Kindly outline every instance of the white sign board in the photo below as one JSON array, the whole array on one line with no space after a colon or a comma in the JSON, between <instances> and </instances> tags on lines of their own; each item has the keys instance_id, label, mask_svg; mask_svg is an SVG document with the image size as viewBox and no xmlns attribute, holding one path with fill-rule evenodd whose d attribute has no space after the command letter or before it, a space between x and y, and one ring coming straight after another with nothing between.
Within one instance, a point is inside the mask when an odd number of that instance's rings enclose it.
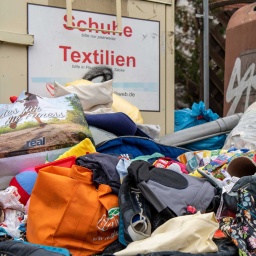
<instances>
[{"instance_id":1,"label":"white sign board","mask_svg":"<svg viewBox=\"0 0 256 256\"><path fill-rule=\"evenodd\" d=\"M81 79L92 67L106 65L112 68L114 72L114 76L113 91L133 104L143 111L160 111L160 81L159 70L160 72L159 55L159 22L122 17L122 33L117 33L116 16L72 10L72 20L73 26L81 27L81 29L74 29L67 27L66 9L32 4L28 4L28 33L34 35L35 40L34 45L29 47L28 54L28 91L46 97L51 97L54 80L64 85L68 82ZM112 30L112 32L89 30L82 29L86 27L97 28L101 29Z\"/></svg>"}]
</instances>

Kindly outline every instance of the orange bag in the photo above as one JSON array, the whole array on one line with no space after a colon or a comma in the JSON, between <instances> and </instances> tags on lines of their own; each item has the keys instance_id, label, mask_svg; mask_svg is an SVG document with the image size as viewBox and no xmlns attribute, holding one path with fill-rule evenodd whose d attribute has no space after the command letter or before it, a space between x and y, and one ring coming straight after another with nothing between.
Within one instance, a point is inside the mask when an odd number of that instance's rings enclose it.
<instances>
[{"instance_id":1,"label":"orange bag","mask_svg":"<svg viewBox=\"0 0 256 256\"><path fill-rule=\"evenodd\" d=\"M39 171L37 179L32 192L29 206L27 224L27 237L28 241L33 243L52 246L63 247L69 249L72 255L91 255L97 253L102 252L106 246L115 241L118 237L119 214L118 199L117 195L113 194L109 185L101 184L96 188L92 180L93 172L85 167L74 165L71 168L52 166L45 167Z\"/></svg>"}]
</instances>

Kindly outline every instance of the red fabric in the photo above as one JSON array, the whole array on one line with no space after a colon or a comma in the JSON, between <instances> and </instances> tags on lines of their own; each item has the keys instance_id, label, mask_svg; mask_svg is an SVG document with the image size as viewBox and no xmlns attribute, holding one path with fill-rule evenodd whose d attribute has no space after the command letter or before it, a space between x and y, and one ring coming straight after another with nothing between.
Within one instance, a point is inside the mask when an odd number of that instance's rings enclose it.
<instances>
[{"instance_id":1,"label":"red fabric","mask_svg":"<svg viewBox=\"0 0 256 256\"><path fill-rule=\"evenodd\" d=\"M15 186L17 188L18 192L21 197L19 200L23 205L26 205L27 202L30 197L30 196L22 187L18 182L15 176L14 178L11 179L13 180L11 180L9 185L11 186Z\"/></svg>"}]
</instances>

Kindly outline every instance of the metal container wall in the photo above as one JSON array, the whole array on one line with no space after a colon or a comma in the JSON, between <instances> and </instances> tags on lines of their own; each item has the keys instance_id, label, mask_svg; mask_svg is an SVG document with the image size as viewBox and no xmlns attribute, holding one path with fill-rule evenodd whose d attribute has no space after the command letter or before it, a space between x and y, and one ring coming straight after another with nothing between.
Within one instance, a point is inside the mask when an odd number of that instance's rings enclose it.
<instances>
[{"instance_id":1,"label":"metal container wall","mask_svg":"<svg viewBox=\"0 0 256 256\"><path fill-rule=\"evenodd\" d=\"M242 7L237 11L234 14L229 21L226 33L226 47L225 68L224 91L224 107L223 116L230 115L237 113L244 112L250 104L256 101L256 67L255 69L256 61L256 2Z\"/></svg>"}]
</instances>

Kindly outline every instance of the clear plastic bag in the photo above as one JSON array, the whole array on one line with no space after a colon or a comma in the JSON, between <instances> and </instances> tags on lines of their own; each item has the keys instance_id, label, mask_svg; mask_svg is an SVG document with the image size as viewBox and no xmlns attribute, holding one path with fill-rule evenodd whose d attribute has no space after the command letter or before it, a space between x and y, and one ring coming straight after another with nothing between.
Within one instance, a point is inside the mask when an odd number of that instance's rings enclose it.
<instances>
[{"instance_id":1,"label":"clear plastic bag","mask_svg":"<svg viewBox=\"0 0 256 256\"><path fill-rule=\"evenodd\" d=\"M224 144L223 149L228 149L232 147L238 148L255 149L256 149L256 132L255 134L256 128L256 102L255 102L249 106L244 113L240 119L238 123L228 135Z\"/></svg>"}]
</instances>

